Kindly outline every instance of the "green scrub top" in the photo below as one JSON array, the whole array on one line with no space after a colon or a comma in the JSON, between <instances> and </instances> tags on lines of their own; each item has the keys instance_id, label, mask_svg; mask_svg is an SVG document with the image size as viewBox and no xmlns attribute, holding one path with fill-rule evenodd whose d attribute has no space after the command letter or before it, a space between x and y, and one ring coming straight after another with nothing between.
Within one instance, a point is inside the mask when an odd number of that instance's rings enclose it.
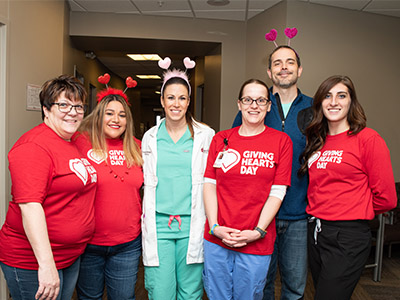
<instances>
[{"instance_id":1,"label":"green scrub top","mask_svg":"<svg viewBox=\"0 0 400 300\"><path fill-rule=\"evenodd\" d=\"M191 200L192 178L192 160L193 140L188 127L182 137L175 143L169 135L165 126L165 120L160 125L157 135L157 172L158 182L156 190L156 218L158 238L168 238L172 233L175 238L180 237L188 236L190 228ZM179 230L178 222L175 218L171 224L172 230L168 225L170 215L180 215L182 222L181 229Z\"/></svg>"}]
</instances>

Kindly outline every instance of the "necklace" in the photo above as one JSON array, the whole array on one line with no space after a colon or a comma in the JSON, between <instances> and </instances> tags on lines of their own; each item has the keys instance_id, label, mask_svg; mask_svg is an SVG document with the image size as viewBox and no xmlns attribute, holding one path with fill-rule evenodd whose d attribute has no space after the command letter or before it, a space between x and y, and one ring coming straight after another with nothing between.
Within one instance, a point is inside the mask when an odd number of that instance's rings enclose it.
<instances>
[{"instance_id":1,"label":"necklace","mask_svg":"<svg viewBox=\"0 0 400 300\"><path fill-rule=\"evenodd\" d=\"M129 175L129 171L124 171L122 176L115 172L109 165L108 163L107 165L110 171L108 172L116 179L118 178L122 181L120 182L124 182L124 176L128 176Z\"/></svg>"},{"instance_id":2,"label":"necklace","mask_svg":"<svg viewBox=\"0 0 400 300\"><path fill-rule=\"evenodd\" d=\"M124 171L123 171L122 175L121 175L113 170L111 167L111 162L109 161L105 161L105 163L109 170L109 174L115 178L115 179L119 179L118 178L122 181L120 182L124 182L125 178L125 177L129 175L129 169ZM109 158L108 160L110 160Z\"/></svg>"}]
</instances>

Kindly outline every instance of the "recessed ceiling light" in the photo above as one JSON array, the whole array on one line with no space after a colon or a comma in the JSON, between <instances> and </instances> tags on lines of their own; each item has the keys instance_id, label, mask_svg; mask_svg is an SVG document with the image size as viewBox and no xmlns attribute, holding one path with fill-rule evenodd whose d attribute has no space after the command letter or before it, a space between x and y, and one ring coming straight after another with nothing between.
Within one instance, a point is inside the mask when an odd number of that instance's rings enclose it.
<instances>
[{"instance_id":1,"label":"recessed ceiling light","mask_svg":"<svg viewBox=\"0 0 400 300\"><path fill-rule=\"evenodd\" d=\"M161 60L161 57L157 54L127 54L127 56L136 61L156 61Z\"/></svg>"},{"instance_id":2,"label":"recessed ceiling light","mask_svg":"<svg viewBox=\"0 0 400 300\"><path fill-rule=\"evenodd\" d=\"M138 77L140 79L160 79L162 78L158 75L136 75L136 77Z\"/></svg>"},{"instance_id":3,"label":"recessed ceiling light","mask_svg":"<svg viewBox=\"0 0 400 300\"><path fill-rule=\"evenodd\" d=\"M207 4L215 6L224 6L229 4L231 2L228 0L208 0L207 3Z\"/></svg>"}]
</instances>

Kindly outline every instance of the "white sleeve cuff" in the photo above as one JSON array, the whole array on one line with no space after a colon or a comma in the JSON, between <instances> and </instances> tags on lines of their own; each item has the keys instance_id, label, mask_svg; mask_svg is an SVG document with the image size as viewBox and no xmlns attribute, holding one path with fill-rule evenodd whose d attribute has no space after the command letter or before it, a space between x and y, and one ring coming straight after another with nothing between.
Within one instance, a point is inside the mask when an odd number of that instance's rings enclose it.
<instances>
[{"instance_id":1,"label":"white sleeve cuff","mask_svg":"<svg viewBox=\"0 0 400 300\"><path fill-rule=\"evenodd\" d=\"M204 180L205 183L211 183L216 185L216 180L214 179L209 178L205 177Z\"/></svg>"},{"instance_id":2,"label":"white sleeve cuff","mask_svg":"<svg viewBox=\"0 0 400 300\"><path fill-rule=\"evenodd\" d=\"M269 196L271 196L276 197L282 201L283 201L284 198L286 193L287 187L286 185L272 185L271 188Z\"/></svg>"}]
</instances>

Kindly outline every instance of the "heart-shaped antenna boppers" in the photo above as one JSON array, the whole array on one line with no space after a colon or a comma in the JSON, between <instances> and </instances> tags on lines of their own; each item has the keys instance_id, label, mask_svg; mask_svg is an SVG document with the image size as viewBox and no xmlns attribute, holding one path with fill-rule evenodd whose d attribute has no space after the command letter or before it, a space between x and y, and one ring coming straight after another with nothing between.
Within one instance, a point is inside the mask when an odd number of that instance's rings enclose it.
<instances>
[{"instance_id":1,"label":"heart-shaped antenna boppers","mask_svg":"<svg viewBox=\"0 0 400 300\"><path fill-rule=\"evenodd\" d=\"M191 60L189 57L185 57L183 61L184 65L185 65L186 69L190 69L194 68L196 64L195 61Z\"/></svg>"},{"instance_id":2,"label":"heart-shaped antenna boppers","mask_svg":"<svg viewBox=\"0 0 400 300\"><path fill-rule=\"evenodd\" d=\"M103 75L98 77L98 82L102 84L107 85L109 83L110 79L110 75L107 73L106 73Z\"/></svg>"},{"instance_id":3,"label":"heart-shaped antenna boppers","mask_svg":"<svg viewBox=\"0 0 400 300\"><path fill-rule=\"evenodd\" d=\"M133 88L137 86L137 81L133 80L132 77L127 77L126 80L126 86L129 88Z\"/></svg>"},{"instance_id":4,"label":"heart-shaped antenna boppers","mask_svg":"<svg viewBox=\"0 0 400 300\"><path fill-rule=\"evenodd\" d=\"M163 59L158 61L158 64L160 68L167 70L171 64L171 59L168 57L167 57Z\"/></svg>"}]
</instances>

